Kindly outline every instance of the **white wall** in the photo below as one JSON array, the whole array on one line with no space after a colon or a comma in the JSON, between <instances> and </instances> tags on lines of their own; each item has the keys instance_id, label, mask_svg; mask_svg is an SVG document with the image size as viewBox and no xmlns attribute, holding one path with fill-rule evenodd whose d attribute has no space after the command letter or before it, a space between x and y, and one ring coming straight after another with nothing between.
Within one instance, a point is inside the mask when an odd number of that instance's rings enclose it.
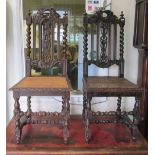
<instances>
[{"instance_id":1,"label":"white wall","mask_svg":"<svg viewBox=\"0 0 155 155\"><path fill-rule=\"evenodd\" d=\"M6 118L7 122L12 118L13 114L13 107L14 103L12 95L12 92L8 91L11 86L12 86L21 79L24 75L24 69L23 71L24 65L24 58L22 44L23 44L22 37L22 16L21 11L22 13L22 9L20 6L22 5L22 1L20 0L7 0L6 3L6 51L7 67L6 65L7 72L7 76L6 91L7 91L6 95L6 99L7 103L6 104L7 110L7 114Z\"/></svg>"},{"instance_id":2,"label":"white wall","mask_svg":"<svg viewBox=\"0 0 155 155\"><path fill-rule=\"evenodd\" d=\"M125 16L126 23L125 24L125 36L124 40L125 44L125 51L124 55L125 61L125 78L126 78L132 82L136 84L137 83L138 65L138 51L137 49L133 47L133 40L134 28L135 10L135 0L112 0L112 9L114 13L118 16L119 16L121 11L123 11ZM124 107L127 110L129 110L133 108L134 98L126 98L126 103Z\"/></svg>"},{"instance_id":3,"label":"white wall","mask_svg":"<svg viewBox=\"0 0 155 155\"><path fill-rule=\"evenodd\" d=\"M137 49L133 47L133 40L134 28L135 4L135 0L112 0L112 9L115 15L119 16L122 10L125 16L125 40L124 38L125 46L125 54L124 52L125 58L125 77L126 77L130 80L135 83L137 82L138 64L138 51Z\"/></svg>"},{"instance_id":4,"label":"white wall","mask_svg":"<svg viewBox=\"0 0 155 155\"><path fill-rule=\"evenodd\" d=\"M7 35L7 46L6 50L7 54L7 104L6 102L7 110L7 124L13 115L13 107L14 103L12 93L8 91L8 87L9 88L18 81L24 76L24 66L23 61L24 63L23 51L22 20L22 15L21 0L7 0ZM119 16L121 11L123 11L126 19L125 32L125 77L136 84L137 79L138 63L138 54L137 50L133 46L133 35L134 27L135 5L135 0L112 0L112 9L117 16ZM38 99L34 97L32 99L32 109L35 111L43 110L52 111L56 111L56 110L60 111L61 107L60 103L61 99L60 97L47 97L49 98L43 97ZM102 108L105 110L116 110L116 104L113 104L116 102L116 98L107 98L106 103L104 99L104 104L97 104L92 106L93 110L97 111ZM71 114L82 114L82 95L80 96L71 96L71 103L74 103L78 105L71 105ZM133 98L128 99L128 100L123 98L123 102L122 109L126 109L128 110L133 108L133 102L134 104ZM23 98L21 98L22 103L21 108L26 111L26 100ZM110 73L113 74L114 69L111 69ZM98 99L98 101L103 101L102 99ZM51 104L55 102L57 104ZM96 102L95 100L91 102Z\"/></svg>"}]
</instances>

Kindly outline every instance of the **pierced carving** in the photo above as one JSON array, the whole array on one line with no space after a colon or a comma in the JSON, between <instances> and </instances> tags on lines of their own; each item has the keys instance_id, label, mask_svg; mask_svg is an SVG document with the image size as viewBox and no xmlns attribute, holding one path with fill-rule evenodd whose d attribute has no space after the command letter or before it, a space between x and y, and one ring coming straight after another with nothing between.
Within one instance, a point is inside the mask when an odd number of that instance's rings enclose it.
<instances>
[{"instance_id":1,"label":"pierced carving","mask_svg":"<svg viewBox=\"0 0 155 155\"><path fill-rule=\"evenodd\" d=\"M108 57L106 53L107 45L107 38L108 28L109 24L102 22L101 25L102 30L101 28L102 31L101 34L102 32L100 39L101 52L100 57L100 62L104 67L107 63L108 65Z\"/></svg>"},{"instance_id":2,"label":"pierced carving","mask_svg":"<svg viewBox=\"0 0 155 155\"><path fill-rule=\"evenodd\" d=\"M101 25L100 27L101 31L100 42L101 52L99 57L99 47L97 47L97 60L88 60L88 65L94 64L99 67L103 68L108 67L114 64L120 65L120 60L116 60L116 58L113 59L115 60L111 60L111 57L109 57L107 51L106 53L107 47L107 38L112 36L108 36L108 32L111 30L110 28L112 24L119 24L120 22L120 21L111 11L107 10L105 11L99 10L93 15L87 18L85 25L92 24L96 24ZM88 40L84 39L84 45L86 44ZM115 56L116 54L116 49L113 52ZM117 33L114 34L117 35ZM87 51L86 49L86 51L85 54ZM110 32L109 34L111 34ZM100 34L96 34L98 35ZM100 36L96 36L98 37ZM115 37L117 37L116 35Z\"/></svg>"},{"instance_id":3,"label":"pierced carving","mask_svg":"<svg viewBox=\"0 0 155 155\"><path fill-rule=\"evenodd\" d=\"M51 68L55 66L60 64L61 63L63 62L55 60L52 61L51 58L50 58L48 53L44 53L46 54L43 54L43 60L38 61L38 67L42 69L46 69Z\"/></svg>"},{"instance_id":4,"label":"pierced carving","mask_svg":"<svg viewBox=\"0 0 155 155\"><path fill-rule=\"evenodd\" d=\"M48 52L42 54L42 59L40 60L32 60L31 62L31 66L35 68L36 67L38 67L42 69L46 69L51 68L55 66L61 66L63 62L64 61L59 60L55 60L57 59L53 60L51 58L50 53L46 53Z\"/></svg>"},{"instance_id":5,"label":"pierced carving","mask_svg":"<svg viewBox=\"0 0 155 155\"><path fill-rule=\"evenodd\" d=\"M51 58L50 53L46 52L45 52L43 53L42 54L42 58L38 63L38 67L43 68L47 68L45 69L52 67L53 64Z\"/></svg>"},{"instance_id":6,"label":"pierced carving","mask_svg":"<svg viewBox=\"0 0 155 155\"><path fill-rule=\"evenodd\" d=\"M41 8L41 10L40 8L34 16L33 14L33 19L34 23L38 24L42 24L44 20L49 19L53 22L54 20L54 22L58 22L58 21L60 17L60 15L52 8L47 9Z\"/></svg>"},{"instance_id":7,"label":"pierced carving","mask_svg":"<svg viewBox=\"0 0 155 155\"><path fill-rule=\"evenodd\" d=\"M43 53L50 53L51 45L51 22L49 20L46 22L44 22L43 27L43 51L44 49Z\"/></svg>"},{"instance_id":8,"label":"pierced carving","mask_svg":"<svg viewBox=\"0 0 155 155\"><path fill-rule=\"evenodd\" d=\"M35 13L31 14L30 11L27 18L27 58L31 59L30 58L31 52L31 45L30 47L31 41L31 24L34 24L34 27L38 25L39 31L39 57L34 59L27 63L26 68L26 75L30 76L31 72L30 73L32 67L39 68L43 68L45 69L50 68L56 65L59 65L60 68L63 68L63 74L64 76L67 71L67 67L64 60L66 60L67 40L67 32L68 20L67 13L65 13L63 19L53 8L50 8L46 9L39 9L35 15ZM60 59L60 50L58 50L58 56L56 59L54 56L54 30L56 25L58 25L58 27L60 30L60 26L63 25L63 65L60 64L62 64L62 60L58 60L59 57ZM59 35L57 38L60 39L60 34L59 30L58 33L57 35ZM29 66L29 64L35 65L33 66ZM60 46L60 42L57 44ZM56 48L60 49L60 47L58 47ZM40 60L35 60L35 59L39 59ZM35 55L34 52L33 55ZM34 47L35 49L35 44Z\"/></svg>"}]
</instances>

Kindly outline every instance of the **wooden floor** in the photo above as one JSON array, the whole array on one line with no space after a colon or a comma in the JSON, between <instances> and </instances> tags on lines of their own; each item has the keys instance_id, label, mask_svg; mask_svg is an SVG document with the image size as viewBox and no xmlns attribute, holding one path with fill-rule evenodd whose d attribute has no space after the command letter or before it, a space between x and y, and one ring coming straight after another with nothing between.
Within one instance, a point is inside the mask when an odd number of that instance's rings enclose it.
<instances>
[{"instance_id":1,"label":"wooden floor","mask_svg":"<svg viewBox=\"0 0 155 155\"><path fill-rule=\"evenodd\" d=\"M14 132L14 120L12 119L7 128L7 155L49 155L53 154L56 155L65 154L70 154L74 155L78 154L85 155L85 154L90 155L94 154L115 155L147 155L147 144L142 136L139 133L138 139L136 143L132 142L130 138L130 132L126 126L119 124L111 124L97 125L95 124L91 125L92 137L90 144L85 144L84 133L84 126L82 120L79 116L72 116L70 120L70 136L68 145L64 145L63 142L62 130L61 127L52 126L48 125L26 125L23 129L21 145L16 145L15 137Z\"/></svg>"}]
</instances>

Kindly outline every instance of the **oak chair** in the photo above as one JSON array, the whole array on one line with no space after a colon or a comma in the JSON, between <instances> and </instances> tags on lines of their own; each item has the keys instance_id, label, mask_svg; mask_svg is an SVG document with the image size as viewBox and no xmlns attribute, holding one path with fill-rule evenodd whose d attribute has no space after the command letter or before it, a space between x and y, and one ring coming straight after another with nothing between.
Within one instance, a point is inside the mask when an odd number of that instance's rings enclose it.
<instances>
[{"instance_id":1,"label":"oak chair","mask_svg":"<svg viewBox=\"0 0 155 155\"><path fill-rule=\"evenodd\" d=\"M124 31L125 19L122 11L119 19L114 13L108 10L105 11L99 10L94 14L88 16L86 12L84 15L83 24L84 24L84 28L83 55L84 53L83 62L83 119L85 123L85 138L87 143L91 140L91 136L90 123L121 123L127 125L131 129L132 139L136 142L137 134L137 126L140 119L140 110L139 112L140 104L140 100L143 94L144 90L140 87L124 78ZM91 109L91 103L92 97L118 97L117 103L117 107L116 111L102 112L101 111L95 112ZM118 76L89 76L88 71L88 66L93 64L100 68L108 68L114 64L118 65L119 69ZM121 111L121 101L122 97L135 97L135 102L134 106L133 111ZM129 114L133 116L133 120L128 118ZM88 42L88 35L91 37L89 44ZM119 42L120 46L117 50L117 42ZM88 45L90 44L91 48L92 49L88 50ZM118 37L118 31L120 32L119 35L120 40ZM91 55L89 57L88 53Z\"/></svg>"},{"instance_id":2,"label":"oak chair","mask_svg":"<svg viewBox=\"0 0 155 155\"><path fill-rule=\"evenodd\" d=\"M69 136L68 121L69 121L70 109L69 101L70 97L70 92L71 88L70 86L70 82L67 76L67 63L66 59L67 37L67 32L68 18L66 12L62 18L53 8L46 9L39 9L36 14L31 14L30 10L26 19L27 29L27 40L26 38L27 43L26 60L25 59L26 65L26 73L25 77L11 88L15 102L14 106L15 132L17 144L19 144L21 140L22 129L24 125L29 124L50 124L52 125L57 124L63 126L63 131L64 143L66 144ZM42 111L38 112L32 112L31 105L31 96L62 96L62 112L46 112ZM59 68L60 72L58 76L40 76L36 77L31 75L32 68L50 69L56 66ZM19 100L20 96L27 96L27 111L25 112L21 111L20 106ZM63 49L63 58L60 59L60 43L61 45L60 36L60 28L64 29L63 30L63 43L62 41ZM39 51L37 48L37 37L35 36L39 36ZM32 42L33 47L31 49L31 33L33 37ZM54 45L56 45L56 51L54 51Z\"/></svg>"}]
</instances>

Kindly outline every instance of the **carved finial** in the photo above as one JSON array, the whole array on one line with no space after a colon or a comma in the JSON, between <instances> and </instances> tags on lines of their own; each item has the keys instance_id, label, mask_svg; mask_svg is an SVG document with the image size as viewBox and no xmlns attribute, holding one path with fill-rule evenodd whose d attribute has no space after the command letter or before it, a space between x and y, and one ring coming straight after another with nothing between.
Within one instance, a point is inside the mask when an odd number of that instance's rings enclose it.
<instances>
[{"instance_id":1,"label":"carved finial","mask_svg":"<svg viewBox=\"0 0 155 155\"><path fill-rule=\"evenodd\" d=\"M26 29L27 33L27 40L26 38L27 44L26 43L27 48L27 53L26 54L27 58L30 58L31 50L31 27L32 21L31 12L30 9L26 18L27 30Z\"/></svg>"},{"instance_id":2,"label":"carved finial","mask_svg":"<svg viewBox=\"0 0 155 155\"><path fill-rule=\"evenodd\" d=\"M85 9L83 15L86 16L87 16L87 13Z\"/></svg>"},{"instance_id":3,"label":"carved finial","mask_svg":"<svg viewBox=\"0 0 155 155\"><path fill-rule=\"evenodd\" d=\"M63 23L64 25L68 25L68 14L66 10L65 13L62 15L64 15L63 18Z\"/></svg>"},{"instance_id":4,"label":"carved finial","mask_svg":"<svg viewBox=\"0 0 155 155\"><path fill-rule=\"evenodd\" d=\"M29 17L31 15L31 11L29 9L28 13Z\"/></svg>"},{"instance_id":5,"label":"carved finial","mask_svg":"<svg viewBox=\"0 0 155 155\"><path fill-rule=\"evenodd\" d=\"M68 16L66 15L68 15L66 11L65 11L63 19L64 19L63 22L63 58L66 59L67 45L67 32L68 20Z\"/></svg>"},{"instance_id":6,"label":"carved finial","mask_svg":"<svg viewBox=\"0 0 155 155\"><path fill-rule=\"evenodd\" d=\"M121 17L124 17L123 11L121 11Z\"/></svg>"},{"instance_id":7,"label":"carved finial","mask_svg":"<svg viewBox=\"0 0 155 155\"><path fill-rule=\"evenodd\" d=\"M83 24L85 25L87 22L87 14L86 9L83 14L84 18L83 19Z\"/></svg>"},{"instance_id":8,"label":"carved finial","mask_svg":"<svg viewBox=\"0 0 155 155\"><path fill-rule=\"evenodd\" d=\"M26 18L26 23L27 25L31 25L32 21L31 15L31 11L29 9L28 14Z\"/></svg>"},{"instance_id":9,"label":"carved finial","mask_svg":"<svg viewBox=\"0 0 155 155\"><path fill-rule=\"evenodd\" d=\"M68 15L67 11L65 11L64 16L67 16Z\"/></svg>"},{"instance_id":10,"label":"carved finial","mask_svg":"<svg viewBox=\"0 0 155 155\"><path fill-rule=\"evenodd\" d=\"M120 22L120 26L123 27L125 24L125 20L124 16L123 11L121 11L120 20L119 18Z\"/></svg>"},{"instance_id":11,"label":"carved finial","mask_svg":"<svg viewBox=\"0 0 155 155\"><path fill-rule=\"evenodd\" d=\"M121 16L120 14L121 18L120 16L121 20L121 21L125 21L124 15L122 10L121 12Z\"/></svg>"}]
</instances>

